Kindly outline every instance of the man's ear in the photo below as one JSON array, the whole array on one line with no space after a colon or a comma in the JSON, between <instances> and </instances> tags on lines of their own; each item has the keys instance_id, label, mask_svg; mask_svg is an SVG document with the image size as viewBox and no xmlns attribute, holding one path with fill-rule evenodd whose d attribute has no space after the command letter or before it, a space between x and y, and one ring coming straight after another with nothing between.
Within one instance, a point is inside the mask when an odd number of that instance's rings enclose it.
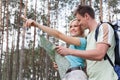
<instances>
[{"instance_id":1,"label":"man's ear","mask_svg":"<svg viewBox=\"0 0 120 80\"><path fill-rule=\"evenodd\" d=\"M84 17L87 19L89 19L89 14L87 13L85 13Z\"/></svg>"}]
</instances>

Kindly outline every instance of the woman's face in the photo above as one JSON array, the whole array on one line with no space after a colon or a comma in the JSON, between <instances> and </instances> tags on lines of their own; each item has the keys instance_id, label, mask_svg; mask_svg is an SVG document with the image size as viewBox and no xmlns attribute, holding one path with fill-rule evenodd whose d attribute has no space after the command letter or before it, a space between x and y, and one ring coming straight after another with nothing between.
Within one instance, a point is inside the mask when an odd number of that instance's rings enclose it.
<instances>
[{"instance_id":1,"label":"woman's face","mask_svg":"<svg viewBox=\"0 0 120 80\"><path fill-rule=\"evenodd\" d=\"M82 30L79 24L78 20L76 20L70 23L70 29L69 29L71 36L76 37L83 35L82 34Z\"/></svg>"}]
</instances>

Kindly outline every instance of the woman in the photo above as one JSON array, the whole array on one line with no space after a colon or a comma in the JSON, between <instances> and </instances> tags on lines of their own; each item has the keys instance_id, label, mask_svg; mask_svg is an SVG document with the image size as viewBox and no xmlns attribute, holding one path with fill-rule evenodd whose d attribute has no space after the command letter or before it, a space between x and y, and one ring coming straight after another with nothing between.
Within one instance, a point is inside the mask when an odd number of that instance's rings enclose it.
<instances>
[{"instance_id":1,"label":"woman","mask_svg":"<svg viewBox=\"0 0 120 80\"><path fill-rule=\"evenodd\" d=\"M69 44L70 44L69 48L74 49L85 50L86 46L86 39L84 37L84 28L83 30L79 24L78 20L76 19L72 20L70 23L70 29L69 27L70 35L72 36L68 36L62 33L57 30L53 29L43 25L41 25L33 20L29 19L27 19L25 25L28 26L33 26L38 28L42 30L50 35L60 39L64 41ZM66 55L68 56L65 56L70 63L70 67L67 71L63 79L61 80L87 80L87 77L84 71L82 70L84 69L86 65L85 64L85 60L82 58L70 55Z\"/></svg>"}]
</instances>

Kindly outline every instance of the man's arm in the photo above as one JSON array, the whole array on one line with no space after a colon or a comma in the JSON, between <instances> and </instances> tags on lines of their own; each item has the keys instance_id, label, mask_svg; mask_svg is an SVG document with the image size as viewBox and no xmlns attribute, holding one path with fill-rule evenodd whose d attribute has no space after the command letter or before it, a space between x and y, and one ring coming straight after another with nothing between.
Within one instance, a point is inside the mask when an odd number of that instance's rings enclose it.
<instances>
[{"instance_id":1,"label":"man's arm","mask_svg":"<svg viewBox=\"0 0 120 80\"><path fill-rule=\"evenodd\" d=\"M91 60L101 61L104 57L107 52L107 51L109 47L109 45L108 44L100 43L98 45L97 43L96 49L88 50L84 51L80 50L69 49L61 46L57 46L56 48L57 52L58 53L65 56L66 55L72 55L80 57Z\"/></svg>"}]
</instances>

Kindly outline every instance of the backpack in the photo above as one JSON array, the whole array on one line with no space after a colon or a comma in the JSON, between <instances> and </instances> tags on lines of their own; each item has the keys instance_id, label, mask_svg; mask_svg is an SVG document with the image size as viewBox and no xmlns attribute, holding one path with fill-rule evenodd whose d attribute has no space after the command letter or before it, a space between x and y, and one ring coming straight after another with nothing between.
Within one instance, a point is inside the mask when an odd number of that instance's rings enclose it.
<instances>
[{"instance_id":1,"label":"backpack","mask_svg":"<svg viewBox=\"0 0 120 80\"><path fill-rule=\"evenodd\" d=\"M107 54L107 52L104 58L105 61L107 58L114 69L117 74L119 79L117 80L120 80L120 20L118 20L112 23L108 22L100 22L102 23L98 25L95 32L95 39L97 42L97 37L99 32L99 28L101 24L106 23L107 23L112 27L114 31L116 44L115 47L114 52L115 50L115 66L113 63Z\"/></svg>"}]
</instances>

